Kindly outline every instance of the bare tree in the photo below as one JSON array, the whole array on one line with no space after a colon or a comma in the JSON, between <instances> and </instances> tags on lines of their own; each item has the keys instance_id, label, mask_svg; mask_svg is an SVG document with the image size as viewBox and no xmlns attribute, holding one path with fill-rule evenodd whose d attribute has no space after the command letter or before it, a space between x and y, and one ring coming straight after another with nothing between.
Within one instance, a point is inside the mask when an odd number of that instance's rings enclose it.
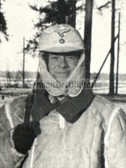
<instances>
[{"instance_id":1,"label":"bare tree","mask_svg":"<svg viewBox=\"0 0 126 168\"><path fill-rule=\"evenodd\" d=\"M7 84L7 88L8 87L10 86L11 78L12 78L11 73L10 71L6 71Z\"/></svg>"}]
</instances>

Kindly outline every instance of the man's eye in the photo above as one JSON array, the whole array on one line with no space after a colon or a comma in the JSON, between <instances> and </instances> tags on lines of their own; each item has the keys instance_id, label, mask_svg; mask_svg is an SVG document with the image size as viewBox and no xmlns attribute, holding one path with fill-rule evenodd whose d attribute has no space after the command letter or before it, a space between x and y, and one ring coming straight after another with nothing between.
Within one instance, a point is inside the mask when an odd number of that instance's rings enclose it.
<instances>
[{"instance_id":1,"label":"man's eye","mask_svg":"<svg viewBox=\"0 0 126 168\"><path fill-rule=\"evenodd\" d=\"M57 56L54 56L49 59L56 60L59 58Z\"/></svg>"},{"instance_id":2,"label":"man's eye","mask_svg":"<svg viewBox=\"0 0 126 168\"><path fill-rule=\"evenodd\" d=\"M69 56L66 58L73 60L77 59L76 58L75 56Z\"/></svg>"}]
</instances>

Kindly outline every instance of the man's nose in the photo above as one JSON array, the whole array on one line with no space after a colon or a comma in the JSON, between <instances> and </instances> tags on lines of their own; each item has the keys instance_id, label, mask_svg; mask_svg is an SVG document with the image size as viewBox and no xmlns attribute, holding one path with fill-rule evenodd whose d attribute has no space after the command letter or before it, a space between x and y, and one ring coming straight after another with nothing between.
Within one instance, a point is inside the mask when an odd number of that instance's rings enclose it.
<instances>
[{"instance_id":1,"label":"man's nose","mask_svg":"<svg viewBox=\"0 0 126 168\"><path fill-rule=\"evenodd\" d=\"M67 68L68 66L67 60L66 60L65 56L60 56L60 60L59 65L61 68Z\"/></svg>"}]
</instances>

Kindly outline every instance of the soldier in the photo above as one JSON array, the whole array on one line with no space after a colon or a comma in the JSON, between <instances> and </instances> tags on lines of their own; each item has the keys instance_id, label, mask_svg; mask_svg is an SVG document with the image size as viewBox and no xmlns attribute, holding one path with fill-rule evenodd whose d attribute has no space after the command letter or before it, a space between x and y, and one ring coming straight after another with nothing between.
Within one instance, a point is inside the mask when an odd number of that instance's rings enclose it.
<instances>
[{"instance_id":1,"label":"soldier","mask_svg":"<svg viewBox=\"0 0 126 168\"><path fill-rule=\"evenodd\" d=\"M39 45L40 57L36 87L34 90L32 97L22 96L14 100L11 104L4 106L0 109L0 132L1 130L0 139L0 168L15 168L19 167L26 168L67 168L65 167L74 168L125 168L126 162L126 117L123 111L113 105L113 103L100 96L94 96L91 89L86 87L85 82L85 73L84 64L85 58L83 41L77 30L66 24L57 24L44 30L40 37Z\"/></svg>"}]
</instances>

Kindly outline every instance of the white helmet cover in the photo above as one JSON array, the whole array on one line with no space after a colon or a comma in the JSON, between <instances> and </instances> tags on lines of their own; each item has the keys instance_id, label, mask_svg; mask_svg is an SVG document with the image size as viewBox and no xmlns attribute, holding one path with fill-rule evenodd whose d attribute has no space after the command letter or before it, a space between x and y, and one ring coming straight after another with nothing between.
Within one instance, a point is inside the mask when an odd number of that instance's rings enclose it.
<instances>
[{"instance_id":1,"label":"white helmet cover","mask_svg":"<svg viewBox=\"0 0 126 168\"><path fill-rule=\"evenodd\" d=\"M57 24L53 26L47 28L41 33L39 43L39 49L40 51L51 52L70 52L80 50L84 50L84 44L82 39L78 31L69 25L65 24Z\"/></svg>"}]
</instances>

